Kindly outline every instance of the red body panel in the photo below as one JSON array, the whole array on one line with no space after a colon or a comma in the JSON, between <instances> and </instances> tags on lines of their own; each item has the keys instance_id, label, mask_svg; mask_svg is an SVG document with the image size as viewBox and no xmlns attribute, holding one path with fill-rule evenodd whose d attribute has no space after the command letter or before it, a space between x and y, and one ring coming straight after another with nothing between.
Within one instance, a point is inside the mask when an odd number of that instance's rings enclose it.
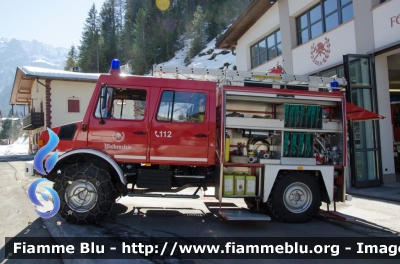
<instances>
[{"instance_id":1,"label":"red body panel","mask_svg":"<svg viewBox=\"0 0 400 264\"><path fill-rule=\"evenodd\" d=\"M215 165L216 119L216 83L209 81L198 81L135 76L128 76L104 74L100 76L82 122L77 122L77 132L72 140L61 140L57 148L62 153L81 148L91 148L108 154L118 162L127 162L178 165ZM101 119L94 115L101 90L102 84L115 87L122 87L130 89L138 88L146 91L146 102L144 118L140 120L103 119L106 124L101 124ZM200 92L206 94L206 109L203 123L185 123L158 121L156 115L163 91ZM46 143L49 139L46 130L41 137ZM61 127L54 127L53 130L57 135ZM82 129L82 123L86 128L84 132Z\"/></svg>"}]
</instances>

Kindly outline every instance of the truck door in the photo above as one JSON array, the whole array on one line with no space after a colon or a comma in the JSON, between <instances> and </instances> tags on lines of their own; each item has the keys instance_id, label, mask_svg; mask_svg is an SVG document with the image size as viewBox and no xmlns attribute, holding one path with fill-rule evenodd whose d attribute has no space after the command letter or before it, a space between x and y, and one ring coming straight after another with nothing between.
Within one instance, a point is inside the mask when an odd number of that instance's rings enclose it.
<instances>
[{"instance_id":1,"label":"truck door","mask_svg":"<svg viewBox=\"0 0 400 264\"><path fill-rule=\"evenodd\" d=\"M102 150L118 160L128 162L147 162L148 130L148 114L146 108L146 104L148 100L150 89L149 87L118 87L104 86L95 111L95 116L89 126L88 141L88 146L94 148Z\"/></svg>"},{"instance_id":2,"label":"truck door","mask_svg":"<svg viewBox=\"0 0 400 264\"><path fill-rule=\"evenodd\" d=\"M185 165L192 164L196 165L207 164L208 159L209 139L209 104L206 102L210 95L208 91L182 91L162 90L158 106L151 125L151 131L150 162L170 164L180 164Z\"/></svg>"}]
</instances>

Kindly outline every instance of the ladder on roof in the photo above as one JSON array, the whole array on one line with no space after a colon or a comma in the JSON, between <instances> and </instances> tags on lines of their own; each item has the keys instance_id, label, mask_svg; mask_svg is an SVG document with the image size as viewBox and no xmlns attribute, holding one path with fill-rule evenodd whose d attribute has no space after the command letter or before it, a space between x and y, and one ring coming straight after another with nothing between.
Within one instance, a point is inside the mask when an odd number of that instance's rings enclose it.
<instances>
[{"instance_id":1,"label":"ladder on roof","mask_svg":"<svg viewBox=\"0 0 400 264\"><path fill-rule=\"evenodd\" d=\"M321 89L331 91L331 87L330 85L334 78L328 77L311 76L301 75L281 74L266 72L240 71L235 70L221 69L193 68L156 65L153 68L153 76L158 77L168 77L185 79L206 80L220 82L227 82L232 85L239 85L243 86L245 82L250 83L269 84L277 87L272 88L284 88L287 86L292 86L305 87L309 90L319 91ZM338 90L346 87L347 83L344 78L339 78L335 80L338 82Z\"/></svg>"}]
</instances>

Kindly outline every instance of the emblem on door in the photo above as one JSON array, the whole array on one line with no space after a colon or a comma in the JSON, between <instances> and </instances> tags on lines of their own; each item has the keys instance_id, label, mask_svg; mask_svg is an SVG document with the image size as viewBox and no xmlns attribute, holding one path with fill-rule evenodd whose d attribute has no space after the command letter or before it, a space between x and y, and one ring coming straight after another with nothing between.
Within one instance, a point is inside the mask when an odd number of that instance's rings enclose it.
<instances>
[{"instance_id":1,"label":"emblem on door","mask_svg":"<svg viewBox=\"0 0 400 264\"><path fill-rule=\"evenodd\" d=\"M114 132L112 136L113 140L116 142L122 142L124 140L125 136L124 132Z\"/></svg>"}]
</instances>

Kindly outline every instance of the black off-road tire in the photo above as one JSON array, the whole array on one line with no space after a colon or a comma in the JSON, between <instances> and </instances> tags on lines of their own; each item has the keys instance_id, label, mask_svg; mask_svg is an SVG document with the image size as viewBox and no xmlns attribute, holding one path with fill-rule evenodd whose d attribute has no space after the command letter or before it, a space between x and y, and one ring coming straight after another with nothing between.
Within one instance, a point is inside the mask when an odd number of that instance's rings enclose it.
<instances>
[{"instance_id":1,"label":"black off-road tire","mask_svg":"<svg viewBox=\"0 0 400 264\"><path fill-rule=\"evenodd\" d=\"M92 164L86 163L74 164L67 167L61 171L55 181L54 190L58 193L60 200L60 208L59 212L62 217L66 219L66 222L74 224L83 224L96 225L102 222L109 214L114 204L116 196L116 191L111 181L111 177L107 171Z\"/></svg>"},{"instance_id":2,"label":"black off-road tire","mask_svg":"<svg viewBox=\"0 0 400 264\"><path fill-rule=\"evenodd\" d=\"M270 194L267 204L270 212L277 219L283 222L292 222L294 223L305 222L309 220L318 212L321 205L321 192L317 180L312 176L305 173L297 172L290 172L283 176L281 175L278 176Z\"/></svg>"}]
</instances>

